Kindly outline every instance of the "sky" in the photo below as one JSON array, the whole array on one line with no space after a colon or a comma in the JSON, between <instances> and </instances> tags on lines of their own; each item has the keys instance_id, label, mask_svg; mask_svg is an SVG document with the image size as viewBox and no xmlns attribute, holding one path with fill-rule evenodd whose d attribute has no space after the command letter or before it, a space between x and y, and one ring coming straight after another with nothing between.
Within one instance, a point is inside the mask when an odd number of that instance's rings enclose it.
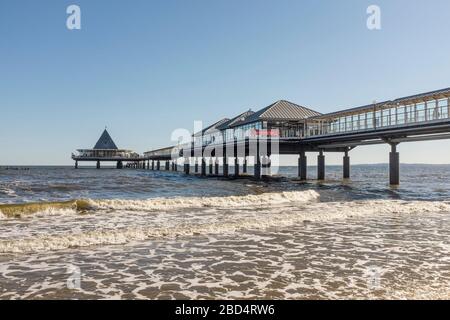
<instances>
[{"instance_id":1,"label":"sky","mask_svg":"<svg viewBox=\"0 0 450 320\"><path fill-rule=\"evenodd\" d=\"M193 121L200 120L206 125L225 117L232 117L248 109L258 110L282 98L324 113L428 91L450 87L450 18L450 2L446 0L420 1L392 0L188 0L69 0L0 0L0 165L58 165L72 164L70 156L75 149L93 147L106 125L117 146L142 152L169 145L172 131L178 128L193 130ZM450 141L403 143L399 148L402 163L450 163ZM352 163L388 163L389 146L356 147L351 153ZM67 7L74 4L81 8L81 30L70 30L66 27ZM366 23L368 6L374 4L381 8L381 30L368 30ZM341 155L327 155L327 164L342 163Z\"/></svg>"}]
</instances>

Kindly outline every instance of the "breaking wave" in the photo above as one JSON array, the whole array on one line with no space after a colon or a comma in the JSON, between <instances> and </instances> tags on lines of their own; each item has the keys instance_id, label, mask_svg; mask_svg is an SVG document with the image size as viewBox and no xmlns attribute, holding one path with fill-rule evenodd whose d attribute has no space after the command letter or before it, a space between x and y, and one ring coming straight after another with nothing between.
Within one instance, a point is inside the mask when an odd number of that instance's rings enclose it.
<instances>
[{"instance_id":1,"label":"breaking wave","mask_svg":"<svg viewBox=\"0 0 450 320\"><path fill-rule=\"evenodd\" d=\"M90 209L90 200L70 200L72 201L52 202L26 203L18 204L0 204L0 213L7 217L12 218L19 218L25 215L28 215L36 213L53 214L66 213L81 212Z\"/></svg>"},{"instance_id":2,"label":"breaking wave","mask_svg":"<svg viewBox=\"0 0 450 320\"><path fill-rule=\"evenodd\" d=\"M54 214L59 213L68 213L102 210L117 210L140 211L165 210L184 208L225 207L225 208L234 207L269 205L273 205L294 202L305 202L314 200L319 198L319 194L311 190L309 191L297 191L273 193L267 193L256 195L233 196L219 197L189 197L167 198L159 198L144 200L104 200L84 199L60 202L50 202L15 204L8 204L0 205L0 212L9 217L16 218L31 214L38 213Z\"/></svg>"},{"instance_id":3,"label":"breaking wave","mask_svg":"<svg viewBox=\"0 0 450 320\"><path fill-rule=\"evenodd\" d=\"M181 206L202 206L213 207L242 205L243 203L252 204L289 203L285 205L269 207L263 213L253 210L248 210L243 212L217 213L200 222L187 220L183 215L169 221L153 220L150 215L133 225L114 228L101 228L73 233L54 233L37 235L32 237L0 241L0 253L22 253L44 251L59 250L97 245L114 245L146 240L207 235L212 234L229 234L245 230L262 230L270 228L281 228L308 223L328 222L337 219L345 219L367 217L383 214L398 215L431 212L441 213L450 211L450 202L384 200L352 201L348 202L320 202L308 201L319 196L314 192L295 192L293 193L267 194L252 196L237 197L221 198L186 198L184 202L180 199L159 199L144 201L100 201L101 208L122 208L137 210L141 208L149 209L160 208L172 208L176 205ZM220 203L214 202L214 200L222 199ZM298 200L303 203L297 205Z\"/></svg>"}]
</instances>

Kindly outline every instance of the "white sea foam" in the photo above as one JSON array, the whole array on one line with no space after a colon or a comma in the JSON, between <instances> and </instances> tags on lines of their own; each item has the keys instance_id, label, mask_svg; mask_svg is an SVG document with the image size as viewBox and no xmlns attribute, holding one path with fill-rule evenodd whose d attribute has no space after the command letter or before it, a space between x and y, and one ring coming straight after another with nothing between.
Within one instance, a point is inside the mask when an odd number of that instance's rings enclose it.
<instances>
[{"instance_id":1,"label":"white sea foam","mask_svg":"<svg viewBox=\"0 0 450 320\"><path fill-rule=\"evenodd\" d=\"M299 198L304 200L317 197L314 192L301 193L280 195L268 194L264 195L239 197L231 201L223 200L221 206L228 207L242 203L253 204L260 203L283 204L270 206L262 213L252 210L239 211L238 209L230 210L229 214L217 212L210 214L203 219L193 220L181 215L168 219L154 218L150 216L134 221L137 217L128 217L135 223L115 228L98 226L98 229L90 229L75 233L52 233L52 228L48 228L50 234L42 234L31 237L24 237L20 239L0 241L0 253L16 253L55 250L95 245L124 244L129 242L176 237L231 233L243 230L258 230L270 228L283 228L305 222L325 222L335 219L359 218L367 216L384 214L399 215L428 212L450 212L450 204L446 202L428 202L414 201L410 202L389 200L342 202L306 202L296 204ZM157 200L159 205L155 206L155 200L149 201L123 202L113 201L109 202L115 209L124 208L138 210L139 206L147 210L151 208L172 208L174 203L167 200ZM213 206L219 206L215 198L189 198L188 202L184 202L180 199L174 205ZM118 215L100 215L98 219L111 219L108 223L113 226L120 217L120 211ZM286 199L294 199L294 202L282 202ZM262 202L261 198L266 200Z\"/></svg>"},{"instance_id":2,"label":"white sea foam","mask_svg":"<svg viewBox=\"0 0 450 320\"><path fill-rule=\"evenodd\" d=\"M145 200L88 200L90 207L94 209L129 210L133 211L150 210L163 210L183 208L225 207L223 208L236 207L271 205L283 204L291 202L306 202L318 199L320 195L315 191L310 190L306 191L295 191L271 193L267 193L254 195L215 197L189 197L167 198L160 198Z\"/></svg>"}]
</instances>

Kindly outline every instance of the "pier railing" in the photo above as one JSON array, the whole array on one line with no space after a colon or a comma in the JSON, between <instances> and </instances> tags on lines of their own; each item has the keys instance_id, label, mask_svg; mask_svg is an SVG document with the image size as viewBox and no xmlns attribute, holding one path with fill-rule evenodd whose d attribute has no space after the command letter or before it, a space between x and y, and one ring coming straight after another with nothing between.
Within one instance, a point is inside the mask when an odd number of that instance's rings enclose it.
<instances>
[{"instance_id":1,"label":"pier railing","mask_svg":"<svg viewBox=\"0 0 450 320\"><path fill-rule=\"evenodd\" d=\"M334 113L332 117L321 116L307 121L306 130L299 138L306 138L324 136L339 134L364 132L390 128L400 128L414 125L423 124L423 125L436 123L450 119L450 99L446 98L445 99L429 100L419 103L404 105L391 103L387 103L381 106L372 108L372 110L366 110L349 114L345 111Z\"/></svg>"}]
</instances>

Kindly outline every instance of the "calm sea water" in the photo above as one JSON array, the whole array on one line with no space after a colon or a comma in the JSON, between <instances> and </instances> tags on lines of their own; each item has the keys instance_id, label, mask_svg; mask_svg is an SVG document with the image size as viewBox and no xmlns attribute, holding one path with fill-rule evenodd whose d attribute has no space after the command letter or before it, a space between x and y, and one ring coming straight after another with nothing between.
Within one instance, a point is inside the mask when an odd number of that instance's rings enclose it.
<instances>
[{"instance_id":1,"label":"calm sea water","mask_svg":"<svg viewBox=\"0 0 450 320\"><path fill-rule=\"evenodd\" d=\"M251 179L226 180L218 178L203 178L162 171L101 169L77 169L58 167L36 167L13 170L0 169L0 299L114 298L154 299L189 298L212 299L216 298L297 299L338 298L450 298L450 165L401 165L401 187L388 187L388 169L386 165L352 166L352 180L341 181L342 167L327 166L327 181L319 183L313 180L306 183L296 181L296 167L284 167L271 181L255 181ZM310 179L315 177L315 167L309 167Z\"/></svg>"}]
</instances>

